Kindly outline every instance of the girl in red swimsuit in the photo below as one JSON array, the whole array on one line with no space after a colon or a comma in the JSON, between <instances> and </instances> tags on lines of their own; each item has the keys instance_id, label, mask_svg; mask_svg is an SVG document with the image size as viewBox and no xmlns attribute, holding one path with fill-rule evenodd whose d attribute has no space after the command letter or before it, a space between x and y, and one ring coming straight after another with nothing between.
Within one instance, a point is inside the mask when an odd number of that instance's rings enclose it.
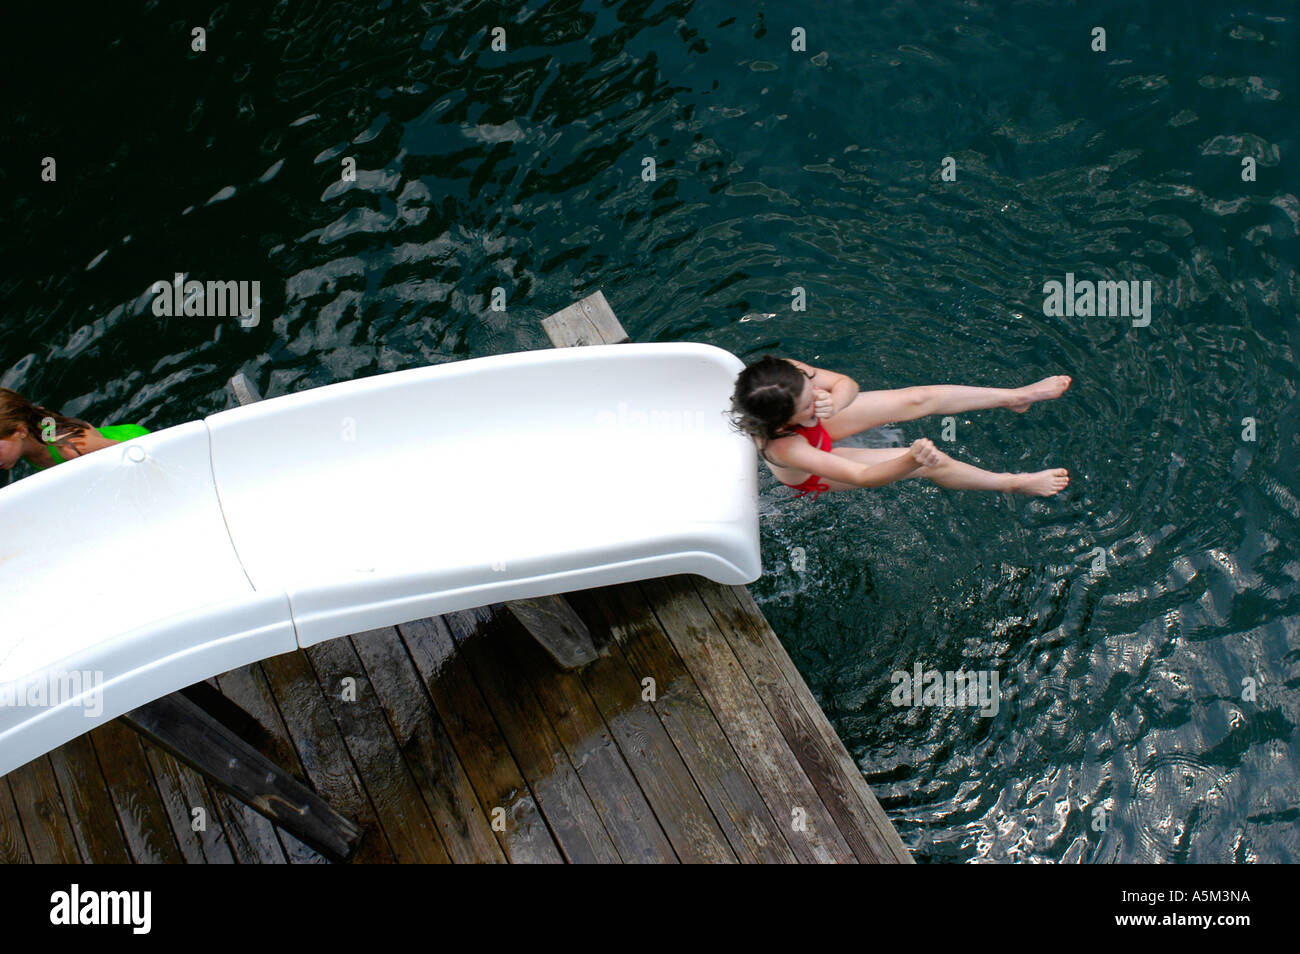
<instances>
[{"instance_id":1,"label":"girl in red swimsuit","mask_svg":"<svg viewBox=\"0 0 1300 954\"><path fill-rule=\"evenodd\" d=\"M1072 380L1064 375L1046 378L1034 384L1012 389L943 385L921 386L859 393L858 384L848 376L766 354L740 372L732 398L732 424L752 438L779 481L805 494L878 486L911 477L924 477L946 488L995 490L1049 497L1068 486L1068 472L1062 467L1031 473L995 473L955 460L922 437L906 449L833 447L834 441L883 425L925 416L999 407L1022 413L1036 402L1061 396Z\"/></svg>"}]
</instances>

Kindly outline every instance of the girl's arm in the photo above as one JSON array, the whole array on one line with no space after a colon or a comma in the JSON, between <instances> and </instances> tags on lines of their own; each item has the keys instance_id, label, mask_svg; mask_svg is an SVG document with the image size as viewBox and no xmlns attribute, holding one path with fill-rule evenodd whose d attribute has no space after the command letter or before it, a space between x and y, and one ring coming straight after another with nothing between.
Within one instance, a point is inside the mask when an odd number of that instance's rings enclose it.
<instances>
[{"instance_id":1,"label":"girl's arm","mask_svg":"<svg viewBox=\"0 0 1300 954\"><path fill-rule=\"evenodd\" d=\"M786 358L785 360L807 375L811 375L811 382L814 388L822 389L830 394L832 403L831 414L817 416L828 417L848 406L858 394L859 386L856 381L846 375L820 368L817 368L792 358Z\"/></svg>"},{"instance_id":2,"label":"girl's arm","mask_svg":"<svg viewBox=\"0 0 1300 954\"><path fill-rule=\"evenodd\" d=\"M845 408L855 399L859 392L859 386L857 382L848 376L841 376L840 380L836 382L830 390L832 405L832 416Z\"/></svg>"},{"instance_id":3,"label":"girl's arm","mask_svg":"<svg viewBox=\"0 0 1300 954\"><path fill-rule=\"evenodd\" d=\"M861 466L858 479L850 482L864 488L879 487L903 479L922 466L910 451L895 458L878 464Z\"/></svg>"},{"instance_id":4,"label":"girl's arm","mask_svg":"<svg viewBox=\"0 0 1300 954\"><path fill-rule=\"evenodd\" d=\"M814 473L826 478L861 487L879 487L907 477L921 467L937 464L942 458L930 440L923 438L913 443L909 449L897 457L877 464L865 465L843 456L816 449L801 439L792 438L789 446L781 450L781 462L788 466Z\"/></svg>"}]
</instances>

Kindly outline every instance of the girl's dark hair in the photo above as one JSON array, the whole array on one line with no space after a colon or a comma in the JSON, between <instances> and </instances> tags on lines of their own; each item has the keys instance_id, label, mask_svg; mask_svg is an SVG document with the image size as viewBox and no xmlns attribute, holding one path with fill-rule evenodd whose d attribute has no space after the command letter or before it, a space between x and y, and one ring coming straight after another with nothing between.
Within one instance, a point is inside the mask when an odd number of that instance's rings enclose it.
<instances>
[{"instance_id":1,"label":"girl's dark hair","mask_svg":"<svg viewBox=\"0 0 1300 954\"><path fill-rule=\"evenodd\" d=\"M806 380L812 377L781 358L766 353L758 360L748 365L738 376L732 398L731 423L738 430L759 439L763 448L769 441L795 432L786 429L788 422L794 414Z\"/></svg>"}]
</instances>

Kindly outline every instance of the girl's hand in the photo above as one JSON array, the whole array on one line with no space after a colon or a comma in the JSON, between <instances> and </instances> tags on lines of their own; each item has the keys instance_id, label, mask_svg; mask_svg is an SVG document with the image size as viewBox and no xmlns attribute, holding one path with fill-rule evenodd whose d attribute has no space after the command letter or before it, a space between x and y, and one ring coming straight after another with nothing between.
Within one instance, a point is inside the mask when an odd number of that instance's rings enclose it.
<instances>
[{"instance_id":1,"label":"girl's hand","mask_svg":"<svg viewBox=\"0 0 1300 954\"><path fill-rule=\"evenodd\" d=\"M831 394L823 388L814 388L814 413L816 417L824 419L832 416L836 413Z\"/></svg>"},{"instance_id":2,"label":"girl's hand","mask_svg":"<svg viewBox=\"0 0 1300 954\"><path fill-rule=\"evenodd\" d=\"M929 439L923 438L915 441L910 448L910 452L917 465L923 467L938 465L942 459L941 453Z\"/></svg>"}]
</instances>

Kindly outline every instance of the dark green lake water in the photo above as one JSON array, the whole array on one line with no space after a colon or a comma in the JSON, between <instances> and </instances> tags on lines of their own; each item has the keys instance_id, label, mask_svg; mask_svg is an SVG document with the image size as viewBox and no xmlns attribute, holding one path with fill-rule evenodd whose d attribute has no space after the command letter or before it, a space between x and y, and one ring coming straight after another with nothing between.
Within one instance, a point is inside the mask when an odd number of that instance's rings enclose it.
<instances>
[{"instance_id":1,"label":"dark green lake water","mask_svg":"<svg viewBox=\"0 0 1300 954\"><path fill-rule=\"evenodd\" d=\"M941 382L1010 387L1062 372L1075 378L1068 396L1019 416L1000 409L957 416L955 441L942 444L938 419L910 422L869 435L878 444L930 437L954 455L997 471L1068 466L1073 484L1054 500L942 490L920 481L799 502L762 471L764 577L750 587L918 860L1299 861L1300 407L1297 402L1297 7L1293 4L820 3L230 3L219 6L115 2L6 17L0 384L90 420L168 427L226 407L225 380L241 369L269 396L414 366L548 346L537 320L601 288L634 341L706 341L750 359L770 350L852 375L865 390ZM154 316L149 288L180 270L195 278L261 281L262 322ZM1156 297L1149 327L1119 316L1044 316L1043 285L1070 272L1082 279L1150 280ZM999 712L891 705L891 672L925 668L998 672ZM358 181L339 185L341 157L356 157ZM191 27L207 27L207 51L190 52ZM57 159L57 182L38 180L43 156ZM496 285L509 295L505 314L487 307ZM493 27L505 26L508 52L489 49ZM791 287L807 289L807 311L791 311ZM807 52L790 50L794 27L807 30ZM1089 49L1096 26L1106 28L1106 52ZM1256 181L1242 181L1242 158L1257 160ZM657 162L656 182L640 179L645 156ZM956 182L939 176L945 156L956 159Z\"/></svg>"}]
</instances>

